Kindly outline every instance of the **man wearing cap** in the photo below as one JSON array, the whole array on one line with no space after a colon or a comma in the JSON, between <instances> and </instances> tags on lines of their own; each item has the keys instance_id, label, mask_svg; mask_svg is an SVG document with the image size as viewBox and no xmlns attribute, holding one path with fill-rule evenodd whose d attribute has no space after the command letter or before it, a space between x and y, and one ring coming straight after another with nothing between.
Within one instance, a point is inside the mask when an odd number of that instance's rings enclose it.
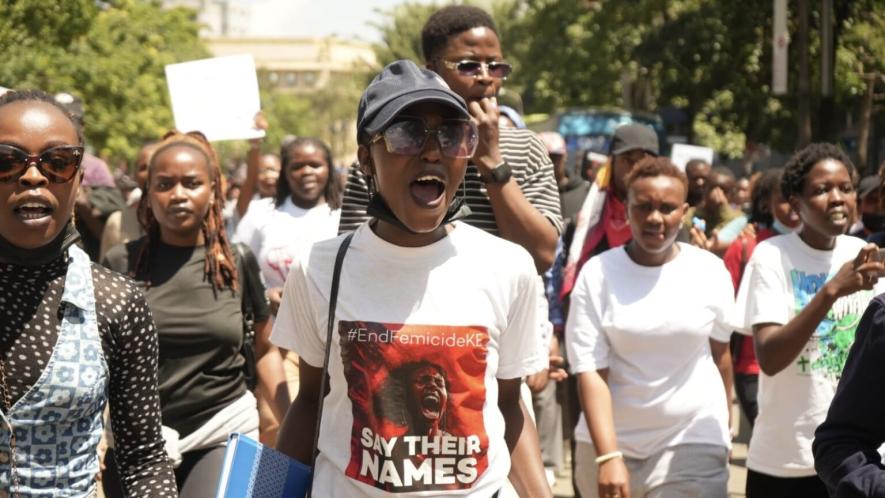
<instances>
[{"instance_id":1,"label":"man wearing cap","mask_svg":"<svg viewBox=\"0 0 885 498\"><path fill-rule=\"evenodd\" d=\"M881 180L878 175L871 175L863 178L860 182L857 190L858 202L858 214L860 219L856 221L856 226L852 227L850 234L879 244L883 238L880 233L876 238L878 240L870 240L871 236L885 230L885 214L882 207L880 190Z\"/></svg>"},{"instance_id":2,"label":"man wearing cap","mask_svg":"<svg viewBox=\"0 0 885 498\"><path fill-rule=\"evenodd\" d=\"M499 110L496 97L503 81L510 72L510 65L504 61L495 25L490 15L474 6L453 5L441 8L428 19L422 30L422 44L426 67L440 75L447 85L466 102L472 118L478 126L480 141L463 180L466 202L472 211L465 222L523 246L532 255L539 273L546 271L553 263L556 244L562 228L557 190L550 161L544 146L533 132L523 129L499 128ZM368 187L363 174L357 167L351 167L343 200L339 233L351 231L368 218L366 211L369 200Z\"/></svg>"},{"instance_id":3,"label":"man wearing cap","mask_svg":"<svg viewBox=\"0 0 885 498\"><path fill-rule=\"evenodd\" d=\"M626 191L625 178L637 162L648 156L657 156L659 152L658 136L652 128L638 123L621 125L615 131L610 144L610 165L599 171L576 218L575 234L569 248L563 278L563 282L560 296L563 300L570 294L580 269L589 258L608 249L626 244L632 238L626 211Z\"/></svg>"}]
</instances>

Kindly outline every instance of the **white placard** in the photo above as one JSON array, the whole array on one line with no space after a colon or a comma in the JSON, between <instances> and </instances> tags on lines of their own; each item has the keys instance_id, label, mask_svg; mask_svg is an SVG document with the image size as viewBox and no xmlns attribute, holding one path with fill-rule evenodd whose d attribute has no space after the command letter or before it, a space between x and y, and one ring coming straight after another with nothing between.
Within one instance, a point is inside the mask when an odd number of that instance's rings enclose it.
<instances>
[{"instance_id":1,"label":"white placard","mask_svg":"<svg viewBox=\"0 0 885 498\"><path fill-rule=\"evenodd\" d=\"M165 70L176 128L181 132L200 131L213 141L259 138L265 135L265 131L254 128L255 115L261 110L258 83L253 57L247 54L206 59L167 65Z\"/></svg>"},{"instance_id":2,"label":"white placard","mask_svg":"<svg viewBox=\"0 0 885 498\"><path fill-rule=\"evenodd\" d=\"M673 144L671 151L671 161L684 172L686 163L693 159L701 159L712 165L714 157L714 153L713 149L707 147L685 144Z\"/></svg>"}]
</instances>

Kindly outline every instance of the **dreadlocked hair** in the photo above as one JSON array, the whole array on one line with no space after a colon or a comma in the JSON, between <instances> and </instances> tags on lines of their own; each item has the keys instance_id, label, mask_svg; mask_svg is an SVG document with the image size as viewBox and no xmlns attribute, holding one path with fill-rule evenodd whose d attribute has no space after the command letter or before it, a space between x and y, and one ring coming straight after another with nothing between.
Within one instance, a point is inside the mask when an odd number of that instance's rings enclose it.
<instances>
[{"instance_id":1,"label":"dreadlocked hair","mask_svg":"<svg viewBox=\"0 0 885 498\"><path fill-rule=\"evenodd\" d=\"M226 289L238 291L238 274L230 243L225 228L223 213L224 202L223 187L223 177L216 154L205 135L195 131L184 133L174 130L167 133L157 145L151 156L148 167L148 178L138 208L138 220L145 233L145 242L139 250L131 277L142 276L147 286L151 285L148 270L151 251L160 239L160 227L150 206L150 189L151 179L158 159L164 151L176 146L185 146L198 150L206 159L209 170L209 176L213 185L214 201L211 205L201 228L204 237L206 253L204 268L205 278L212 282L214 290L219 291Z\"/></svg>"}]
</instances>

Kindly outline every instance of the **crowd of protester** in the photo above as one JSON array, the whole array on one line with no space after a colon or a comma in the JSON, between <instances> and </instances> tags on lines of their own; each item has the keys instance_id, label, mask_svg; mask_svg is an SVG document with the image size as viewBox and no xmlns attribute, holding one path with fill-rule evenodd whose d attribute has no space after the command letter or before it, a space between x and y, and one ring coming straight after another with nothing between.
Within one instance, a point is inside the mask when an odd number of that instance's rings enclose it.
<instances>
[{"instance_id":1,"label":"crowd of protester","mask_svg":"<svg viewBox=\"0 0 885 498\"><path fill-rule=\"evenodd\" d=\"M251 139L240 177L226 175L211 143L198 131L171 131L142 145L129 172L115 172L85 149L82 112L39 90L11 90L0 97L0 394L0 496L142 496L215 497L229 434L239 432L313 467L313 497L406 496L551 497L555 477L570 460L575 497L727 497L730 452L740 413L751 425L745 494L750 498L885 496L885 470L879 448L885 440L885 404L875 395L885 359L885 287L883 172L860 179L851 159L835 144L817 143L796 151L783 166L738 178L731 169L696 158L681 168L664 156L656 132L637 122L616 128L606 152L582 151L569 171L568 144L559 133L527 130L518 96L501 88L510 72L492 17L475 6L448 6L435 11L422 28L423 61L397 61L382 69L366 88L355 111L358 151L350 168L336 168L329 145L314 137L286 137L276 155ZM254 126L269 128L261 113Z\"/></svg>"}]
</instances>

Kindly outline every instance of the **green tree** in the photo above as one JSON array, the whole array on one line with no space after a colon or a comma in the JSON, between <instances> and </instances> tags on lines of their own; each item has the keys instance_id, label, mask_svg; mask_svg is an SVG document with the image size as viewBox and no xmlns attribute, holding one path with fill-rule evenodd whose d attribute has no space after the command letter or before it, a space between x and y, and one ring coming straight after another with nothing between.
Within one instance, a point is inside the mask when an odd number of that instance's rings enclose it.
<instances>
[{"instance_id":1,"label":"green tree","mask_svg":"<svg viewBox=\"0 0 885 498\"><path fill-rule=\"evenodd\" d=\"M72 0L68 2L46 2L38 0L18 0L0 2L0 53L4 54L0 60L0 86L20 88L38 88L53 92L70 89L73 84L71 65L76 62L70 56L68 48L86 35L99 12L93 0Z\"/></svg>"},{"instance_id":2,"label":"green tree","mask_svg":"<svg viewBox=\"0 0 885 498\"><path fill-rule=\"evenodd\" d=\"M421 31L428 18L437 10L445 5L460 3L477 6L486 9L492 16L499 31L504 55L508 56L513 45L510 40L517 40L509 36L517 26L517 22L522 15L522 8L517 0L479 0L471 2L439 2L427 3L405 2L385 11L378 11L386 20L372 25L381 33L381 41L373 45L378 64L382 67L396 60L407 59L420 64L424 62L421 38ZM374 75L368 74L369 79Z\"/></svg>"},{"instance_id":3,"label":"green tree","mask_svg":"<svg viewBox=\"0 0 885 498\"><path fill-rule=\"evenodd\" d=\"M771 26L772 8L770 0L606 0L563 2L553 0L517 0L515 29L506 36L517 39L509 56L519 68L507 85L521 91L528 112L546 112L572 106L613 106L652 111L671 106L683 109L689 115L693 141L710 146L732 158L741 154L747 142L767 143L785 151L793 150L797 139L798 44L791 44L790 95L774 96L771 92ZM810 2L809 82L811 107L818 109L813 130L816 140L837 138L827 123L845 121L845 113L858 114L869 78L863 80L859 60L864 59L866 68L884 60L881 21L885 7L880 0L834 0L837 59L835 78L837 113L827 113L827 100L820 95L820 2ZM795 11L791 13L791 32L796 35Z\"/></svg>"},{"instance_id":4,"label":"green tree","mask_svg":"<svg viewBox=\"0 0 885 498\"><path fill-rule=\"evenodd\" d=\"M113 161L131 159L144 141L158 138L173 125L164 72L166 64L207 57L209 53L198 37L199 26L193 10L181 8L162 9L159 1L121 0L101 3L90 0L74 0L63 2L44 2L40 0L17 0L0 4L0 43L4 56L0 61L0 85L18 88L39 88L52 93L69 92L83 100L85 130L88 145L100 155Z\"/></svg>"},{"instance_id":5,"label":"green tree","mask_svg":"<svg viewBox=\"0 0 885 498\"><path fill-rule=\"evenodd\" d=\"M386 18L384 22L372 25L380 32L381 41L373 45L378 64L382 67L396 60L407 59L420 63L424 61L421 42L421 30L428 17L440 7L436 3L426 4L406 2L385 11L378 11Z\"/></svg>"},{"instance_id":6,"label":"green tree","mask_svg":"<svg viewBox=\"0 0 885 498\"><path fill-rule=\"evenodd\" d=\"M259 72L260 97L263 113L268 123L268 130L262 144L262 150L266 153L279 153L281 142L288 136L317 136L318 128L313 112L314 103L306 97L287 92L277 88ZM240 162L245 161L249 146L247 141L243 140L215 142L213 146L224 163L222 166L228 169L235 168Z\"/></svg>"},{"instance_id":7,"label":"green tree","mask_svg":"<svg viewBox=\"0 0 885 498\"><path fill-rule=\"evenodd\" d=\"M871 130L875 114L885 109L881 102L885 102L885 11L880 9L868 11L861 17L850 19L845 24L842 38L843 42L836 52L836 85L839 99L843 105L859 108L858 131L858 166L862 169L878 166L869 163L868 152Z\"/></svg>"}]
</instances>

